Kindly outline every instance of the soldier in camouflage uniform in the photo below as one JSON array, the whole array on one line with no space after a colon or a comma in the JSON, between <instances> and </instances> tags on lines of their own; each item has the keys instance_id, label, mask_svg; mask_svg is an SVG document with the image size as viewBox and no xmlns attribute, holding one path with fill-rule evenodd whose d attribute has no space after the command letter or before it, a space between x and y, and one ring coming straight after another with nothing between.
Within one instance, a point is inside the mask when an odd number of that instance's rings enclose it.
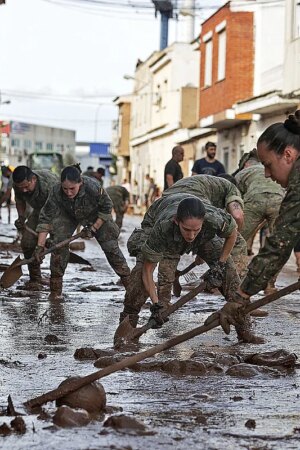
<instances>
[{"instance_id":1,"label":"soldier in camouflage uniform","mask_svg":"<svg viewBox=\"0 0 300 450\"><path fill-rule=\"evenodd\" d=\"M265 176L279 183L286 190L286 194L281 204L278 217L275 221L272 233L267 239L264 246L252 260L248 267L248 272L241 285L234 302L230 305L226 305L212 317L208 320L218 317L222 321L226 320L229 324L235 324L239 317L243 312L243 306L249 303L249 298L265 288L269 280L277 274L288 260L295 245L299 242L300 230L300 109L294 115L290 115L284 123L276 123L267 128L258 140L257 147L258 156L265 169Z\"/></svg>"},{"instance_id":2,"label":"soldier in camouflage uniform","mask_svg":"<svg viewBox=\"0 0 300 450\"><path fill-rule=\"evenodd\" d=\"M105 175L105 170L103 167L99 167L95 172L92 166L89 166L85 172L81 175L96 179L101 187L103 187L104 182L103 178Z\"/></svg>"},{"instance_id":3,"label":"soldier in camouflage uniform","mask_svg":"<svg viewBox=\"0 0 300 450\"><path fill-rule=\"evenodd\" d=\"M6 205L8 213L8 224L10 224L11 212L10 214L11 208L11 193L13 184L12 175L14 168L11 166L2 166L0 170L2 174L0 181L0 222L1 220L1 210L3 203L6 203Z\"/></svg>"},{"instance_id":4,"label":"soldier in camouflage uniform","mask_svg":"<svg viewBox=\"0 0 300 450\"><path fill-rule=\"evenodd\" d=\"M78 224L85 226L85 238L95 237L105 254L109 263L113 269L120 277L126 288L130 271L118 244L119 229L113 221L111 216L112 202L104 189L100 187L97 181L89 177L81 176L79 168L74 166L68 166L62 171L61 182L56 184L53 188L46 203L41 211L37 228L39 235L36 253L37 259L44 248L47 234L50 233L55 243L71 237ZM68 261L69 249L65 247L52 253L50 266L51 272L50 286L51 290L51 298L60 297L62 292L62 280Z\"/></svg>"},{"instance_id":5,"label":"soldier in camouflage uniform","mask_svg":"<svg viewBox=\"0 0 300 450\"><path fill-rule=\"evenodd\" d=\"M127 210L129 203L129 201L130 195L128 191L125 187L118 185L116 186L111 186L106 188L106 192L107 192L112 201L114 210L116 215L116 217L115 221L119 228L121 229L123 221L123 217Z\"/></svg>"},{"instance_id":6,"label":"soldier in camouflage uniform","mask_svg":"<svg viewBox=\"0 0 300 450\"><path fill-rule=\"evenodd\" d=\"M238 187L243 196L244 204L244 226L241 233L246 241L252 241L253 236L260 227L266 222L271 233L275 220L279 213L280 206L285 193L281 186L270 179L265 177L264 172L264 168L258 159L256 150L255 150L243 156L242 160L239 166L242 169L235 176ZM266 294L274 292L276 278L273 278L269 283L265 291Z\"/></svg>"},{"instance_id":7,"label":"soldier in camouflage uniform","mask_svg":"<svg viewBox=\"0 0 300 450\"><path fill-rule=\"evenodd\" d=\"M244 168L237 173L235 177L237 182L237 186L242 194L244 202L244 226L242 232L243 237L247 240L251 237L258 227L266 220L271 233L275 220L279 213L280 206L285 193L281 186L270 179L265 177L264 172L264 168L258 160L255 152L249 152L249 158L244 164Z\"/></svg>"},{"instance_id":8,"label":"soldier in camouflage uniform","mask_svg":"<svg viewBox=\"0 0 300 450\"><path fill-rule=\"evenodd\" d=\"M35 250L38 238L24 228L25 222L28 227L35 231L38 224L40 212L44 205L52 188L58 181L58 177L49 170L37 170L33 172L28 166L18 166L13 173L13 186L15 193L16 206L18 217L15 223L16 228L22 232L21 247L26 259L31 258ZM28 265L30 279L28 285L24 286L30 289L39 289L42 280L41 275L40 263L36 261ZM28 210L28 204L32 209L26 221L26 207Z\"/></svg>"},{"instance_id":9,"label":"soldier in camouflage uniform","mask_svg":"<svg viewBox=\"0 0 300 450\"><path fill-rule=\"evenodd\" d=\"M229 255L236 237L236 224L233 218L227 213L208 204L204 205L197 197L187 194L176 194L159 199L151 205L144 218L141 229L134 231L128 241L128 249L131 256L136 256L136 264L131 274L129 286L125 296L124 309L120 316L120 322L128 315L131 323L135 328L137 324L139 312L149 295L153 303L150 309L152 313L151 318L155 319L159 326L163 323L159 311L164 309L169 303L171 295L171 287L175 277L175 273L181 254L192 252L206 262L211 267L206 279L210 287L214 287L214 281L210 278L210 274L218 272L219 287L227 300L231 301L231 294L239 282L239 278L234 265ZM153 280L153 272L158 262L159 264L158 288L157 294ZM239 337L243 339L243 327L237 327ZM201 214L193 212L201 208Z\"/></svg>"},{"instance_id":10,"label":"soldier in camouflage uniform","mask_svg":"<svg viewBox=\"0 0 300 450\"><path fill-rule=\"evenodd\" d=\"M195 176L183 178L163 192L163 198L177 193L186 193L194 195L202 200L205 204L208 203L217 208L224 209L228 211L236 221L239 231L243 226L244 221L243 206L243 201L240 193L236 186L226 179L208 175L193 175ZM240 233L238 233L236 241L231 253L232 258L235 264L240 277L244 276L248 261L247 254L247 248L246 243Z\"/></svg>"}]
</instances>

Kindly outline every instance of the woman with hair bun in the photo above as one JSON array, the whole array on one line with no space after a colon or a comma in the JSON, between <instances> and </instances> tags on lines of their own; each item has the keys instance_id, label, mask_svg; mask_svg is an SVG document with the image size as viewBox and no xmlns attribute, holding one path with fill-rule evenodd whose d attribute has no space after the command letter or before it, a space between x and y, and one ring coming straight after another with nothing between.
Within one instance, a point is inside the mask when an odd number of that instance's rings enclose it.
<instances>
[{"instance_id":1,"label":"woman with hair bun","mask_svg":"<svg viewBox=\"0 0 300 450\"><path fill-rule=\"evenodd\" d=\"M240 282L235 266L230 256L237 234L237 228L236 223L232 216L223 210L203 202L195 196L187 193L177 193L158 199L152 204L146 213L141 225L141 229L134 230L127 243L129 254L136 257L136 264L131 273L129 285L125 295L124 308L120 315L120 323L128 316L131 326L136 327L141 309L149 296L153 304L150 306L151 317L156 323L156 327L162 326L164 322L161 313L169 306L171 298L171 290L177 266L182 254L191 252L208 264L210 269L204 276L208 288L218 287L228 302L232 301L231 294L236 292ZM249 342L257 342L256 336L252 334L249 319L235 326L239 340ZM153 273L158 263L158 282L156 287L153 278Z\"/></svg>"},{"instance_id":2,"label":"woman with hair bun","mask_svg":"<svg viewBox=\"0 0 300 450\"><path fill-rule=\"evenodd\" d=\"M279 183L286 190L286 194L281 204L279 215L275 222L272 234L267 238L264 246L252 260L248 267L248 271L240 286L235 300L245 306L251 296L266 288L268 281L280 271L289 258L294 248L300 240L300 110L297 110L294 115L290 115L283 123L276 123L268 127L258 139L257 148L259 158L265 169L265 176ZM217 314L225 314L232 324L236 324L236 309L229 310L226 304Z\"/></svg>"},{"instance_id":3,"label":"woman with hair bun","mask_svg":"<svg viewBox=\"0 0 300 450\"><path fill-rule=\"evenodd\" d=\"M113 221L111 216L112 202L108 195L95 179L82 175L79 165L65 167L61 174L61 181L54 185L45 204L40 213L39 222L36 230L39 234L35 255L38 260L45 247L46 238L49 232L55 244L72 236L78 225L83 225L86 239L95 237L105 254L110 265L121 279L125 287L128 281L130 271L124 256L119 247L118 242L119 228ZM50 299L55 299L60 297L62 293L62 279L68 262L69 252L68 246L52 252L50 266L51 271L50 288L51 292Z\"/></svg>"}]
</instances>

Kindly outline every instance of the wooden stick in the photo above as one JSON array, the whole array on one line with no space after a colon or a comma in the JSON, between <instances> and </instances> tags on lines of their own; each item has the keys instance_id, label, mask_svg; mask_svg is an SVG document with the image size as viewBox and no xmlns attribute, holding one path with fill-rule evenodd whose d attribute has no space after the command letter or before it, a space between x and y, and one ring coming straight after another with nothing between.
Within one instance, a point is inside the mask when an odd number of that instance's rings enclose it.
<instances>
[{"instance_id":1,"label":"wooden stick","mask_svg":"<svg viewBox=\"0 0 300 450\"><path fill-rule=\"evenodd\" d=\"M161 344L159 344L147 350L126 358L105 368L76 380L73 380L66 384L44 394L25 402L25 406L31 408L39 406L50 401L56 400L84 386L104 377L135 364L140 361L153 356L156 354L166 350L206 332L218 326L219 326L219 320L217 319L208 325L203 325L183 334L176 336ZM299 281L291 285L276 292L251 303L244 308L244 313L247 314L256 309L266 305L300 288L300 281Z\"/></svg>"}]
</instances>

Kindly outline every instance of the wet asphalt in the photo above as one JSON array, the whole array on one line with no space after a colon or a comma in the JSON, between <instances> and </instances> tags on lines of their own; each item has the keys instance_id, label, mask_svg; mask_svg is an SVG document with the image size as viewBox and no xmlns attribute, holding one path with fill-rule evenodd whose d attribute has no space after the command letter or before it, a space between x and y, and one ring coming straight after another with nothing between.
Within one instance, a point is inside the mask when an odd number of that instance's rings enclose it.
<instances>
[{"instance_id":1,"label":"wet asphalt","mask_svg":"<svg viewBox=\"0 0 300 450\"><path fill-rule=\"evenodd\" d=\"M55 410L55 403L49 403L43 408L50 416L43 421L33 414L23 416L28 430L24 435L0 436L0 449L19 449L151 449L296 449L300 448L300 417L299 406L300 388L299 367L289 371L263 371L250 378L229 375L226 365L200 375L180 374L176 372L123 370L101 380L107 395L107 403L114 408L83 428L61 429L53 425L51 418ZM86 249L77 253L90 261L95 271L86 271L86 266L69 264L64 279L64 301L53 303L48 302L48 286L40 293L24 291L21 285L28 279L27 271L14 287L0 292L1 319L0 324L1 353L0 358L1 383L0 388L0 406L4 409L7 404L7 396L11 395L16 409L24 413L23 402L54 388L68 376L85 375L97 370L91 360L81 361L74 359L74 351L85 346L103 350L111 348L125 292L95 241L85 241ZM283 349L300 355L299 329L300 311L298 291L264 308L269 313L268 317L255 319L255 332L266 338L266 344L260 345L238 344L234 330L228 337L218 328L169 350L151 360L165 362L169 360L191 361L193 353L198 352L197 361L216 358L221 355L233 355L241 359L252 353ZM223 304L221 295L202 294L178 311L162 329L150 331L140 339L138 349L143 350L202 324L207 316ZM103 427L104 420L111 415L121 413L131 416L144 423L149 433L142 435L134 432L118 431ZM126 248L126 241L133 228L139 225L141 218L137 216L126 216L119 243L132 268L135 259L129 257ZM277 287L283 287L297 280L294 257L292 256L277 280ZM13 225L8 225L3 209L0 242L5 243L11 242L16 234ZM17 254L0 246L0 264L11 263ZM44 277L49 276L49 259L45 258L42 269ZM149 311L146 307L141 314L140 325L147 321ZM255 428L249 428L244 424L250 419L255 420ZM188 255L181 263L183 268L192 261ZM3 415L0 420L9 424L12 418ZM193 271L199 276L206 268L202 267ZM191 286L185 284L183 294ZM13 210L12 223L16 214Z\"/></svg>"}]
</instances>

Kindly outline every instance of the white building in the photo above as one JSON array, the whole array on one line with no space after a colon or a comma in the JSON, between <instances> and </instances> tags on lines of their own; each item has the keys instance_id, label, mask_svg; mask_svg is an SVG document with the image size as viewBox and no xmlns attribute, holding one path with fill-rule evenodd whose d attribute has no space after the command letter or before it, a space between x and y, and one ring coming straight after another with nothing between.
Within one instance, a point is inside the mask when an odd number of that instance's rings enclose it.
<instances>
[{"instance_id":1,"label":"white building","mask_svg":"<svg viewBox=\"0 0 300 450\"><path fill-rule=\"evenodd\" d=\"M175 43L159 52L155 52L144 62L138 65L135 74L135 85L131 103L130 146L131 181L136 180L143 194L143 182L146 174L150 174L161 189L164 184L164 166L171 157L172 148L179 142L175 134L181 129L197 123L198 103L199 59L198 44ZM189 163L188 157L183 163L183 168L186 175L190 169L194 155L191 155Z\"/></svg>"},{"instance_id":2,"label":"white building","mask_svg":"<svg viewBox=\"0 0 300 450\"><path fill-rule=\"evenodd\" d=\"M254 12L255 24L255 50L254 73L254 96L233 106L236 114L253 114L253 121L237 130L228 130L218 135L218 142L220 146L228 146L228 141L237 140L245 152L251 150L256 144L258 138L261 134L270 124L286 120L287 114L294 112L300 104L300 4L298 0L286 0L282 2L266 1L251 7ZM242 2L233 2L233 9L235 4Z\"/></svg>"},{"instance_id":3,"label":"white building","mask_svg":"<svg viewBox=\"0 0 300 450\"><path fill-rule=\"evenodd\" d=\"M0 121L0 158L2 163L6 164L10 164L14 166L23 165L27 165L28 161L28 156L35 153L59 153L68 164L68 158L72 159L75 153L75 131L64 129L13 121Z\"/></svg>"}]
</instances>

